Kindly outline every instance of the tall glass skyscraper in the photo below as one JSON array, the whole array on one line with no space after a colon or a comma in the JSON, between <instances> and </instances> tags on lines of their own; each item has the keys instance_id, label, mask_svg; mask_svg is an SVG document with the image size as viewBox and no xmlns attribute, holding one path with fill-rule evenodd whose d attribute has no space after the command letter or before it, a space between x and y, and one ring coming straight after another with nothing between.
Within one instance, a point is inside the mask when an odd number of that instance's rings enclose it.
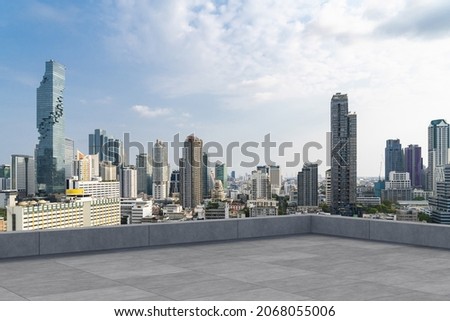
<instances>
[{"instance_id":1,"label":"tall glass skyscraper","mask_svg":"<svg viewBox=\"0 0 450 321\"><path fill-rule=\"evenodd\" d=\"M55 61L51 60L46 62L45 73L39 87L37 89L37 127L39 134L39 141L36 147L35 155L36 163L36 178L39 190L49 194L58 193L63 193L65 190L65 140L64 131L65 127L64 120L63 94L65 86L65 66Z\"/></svg>"},{"instance_id":2,"label":"tall glass skyscraper","mask_svg":"<svg viewBox=\"0 0 450 321\"><path fill-rule=\"evenodd\" d=\"M403 151L402 146L399 139L390 139L386 141L385 154L385 180L388 181L389 179L389 174L391 171L400 172L404 172L404 162Z\"/></svg>"},{"instance_id":3,"label":"tall glass skyscraper","mask_svg":"<svg viewBox=\"0 0 450 321\"><path fill-rule=\"evenodd\" d=\"M331 194L331 214L349 216L355 215L357 172L357 118L356 114L348 112L348 98L346 94L336 93L331 100Z\"/></svg>"}]
</instances>

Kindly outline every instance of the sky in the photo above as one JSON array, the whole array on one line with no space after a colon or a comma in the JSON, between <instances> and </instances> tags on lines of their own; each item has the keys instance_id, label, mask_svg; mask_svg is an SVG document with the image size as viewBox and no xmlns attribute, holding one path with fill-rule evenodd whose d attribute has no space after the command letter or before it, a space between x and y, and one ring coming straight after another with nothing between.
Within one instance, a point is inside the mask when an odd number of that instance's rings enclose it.
<instances>
[{"instance_id":1,"label":"sky","mask_svg":"<svg viewBox=\"0 0 450 321\"><path fill-rule=\"evenodd\" d=\"M322 145L311 149L308 161L322 160L321 173L326 169L326 134L330 129L330 99L335 92L348 93L350 110L358 114L358 176L377 176L384 171L384 148L386 139L400 139L403 145L420 144L425 164L427 160L427 128L431 120L441 118L450 120L448 98L450 76L450 2L443 0L332 0L328 1L290 0L145 1L133 0L76 1L0 0L0 163L10 163L10 154L33 154L38 135L36 127L36 90L44 74L45 62L52 59L66 65L66 86L64 94L66 136L75 140L76 149L88 153L88 134L99 128L105 129L111 137L122 138L128 132L131 140L145 145L158 139L171 142L178 133L181 140L193 132L205 142L218 142L225 150L233 141L241 145L250 142L258 142L258 147L248 149L264 158L261 144L268 133L276 146L271 150L270 159L280 165L285 176L295 176L303 164L303 147L312 141ZM250 160L235 147L231 158L219 158L239 174L250 172L252 168L241 168L240 162ZM293 143L282 156L278 148L283 143ZM301 161L296 165L286 164L294 160L294 153L301 153Z\"/></svg>"}]
</instances>

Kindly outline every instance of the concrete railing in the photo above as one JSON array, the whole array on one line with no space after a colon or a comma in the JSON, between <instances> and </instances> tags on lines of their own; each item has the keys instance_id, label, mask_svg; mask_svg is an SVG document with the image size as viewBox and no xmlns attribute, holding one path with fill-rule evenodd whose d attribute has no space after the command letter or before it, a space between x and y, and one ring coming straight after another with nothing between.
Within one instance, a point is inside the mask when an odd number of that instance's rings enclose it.
<instances>
[{"instance_id":1,"label":"concrete railing","mask_svg":"<svg viewBox=\"0 0 450 321\"><path fill-rule=\"evenodd\" d=\"M159 224L130 225L124 226L36 231L28 232L14 232L0 233L0 258L7 258L107 250L157 246L165 245L215 241L222 241L274 236L305 234L309 233L406 244L450 249L450 226L430 224L386 221L332 216L310 215L292 215L271 217L187 222L178 222Z\"/></svg>"}]
</instances>

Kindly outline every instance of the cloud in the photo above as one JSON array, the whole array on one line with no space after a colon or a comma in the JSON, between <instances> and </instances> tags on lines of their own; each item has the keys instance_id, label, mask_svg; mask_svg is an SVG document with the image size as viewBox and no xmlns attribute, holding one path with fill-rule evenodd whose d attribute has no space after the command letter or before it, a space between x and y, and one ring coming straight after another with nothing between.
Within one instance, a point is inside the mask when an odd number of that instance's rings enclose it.
<instances>
[{"instance_id":1,"label":"cloud","mask_svg":"<svg viewBox=\"0 0 450 321\"><path fill-rule=\"evenodd\" d=\"M377 28L377 32L386 36L412 36L429 38L444 37L450 36L450 3L438 1L429 1L425 3L420 2L405 8L396 15L382 24Z\"/></svg>"},{"instance_id":2,"label":"cloud","mask_svg":"<svg viewBox=\"0 0 450 321\"><path fill-rule=\"evenodd\" d=\"M146 118L156 118L158 117L170 115L172 112L172 110L168 108L151 108L147 106L141 105L134 105L131 109L139 115Z\"/></svg>"}]
</instances>

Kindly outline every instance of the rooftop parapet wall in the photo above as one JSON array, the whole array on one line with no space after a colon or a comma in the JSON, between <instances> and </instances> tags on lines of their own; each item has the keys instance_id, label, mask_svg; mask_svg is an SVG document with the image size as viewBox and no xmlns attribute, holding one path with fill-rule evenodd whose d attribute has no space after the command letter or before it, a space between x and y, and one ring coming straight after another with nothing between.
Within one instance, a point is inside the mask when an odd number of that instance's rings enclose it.
<instances>
[{"instance_id":1,"label":"rooftop parapet wall","mask_svg":"<svg viewBox=\"0 0 450 321\"><path fill-rule=\"evenodd\" d=\"M290 215L270 217L203 221L155 224L130 225L110 227L49 230L41 231L0 233L0 258L8 258L108 250L204 242L241 240L250 238L280 236L311 233L318 234L406 244L439 248L450 249L450 226L430 224L374 220L333 216L309 215Z\"/></svg>"}]
</instances>

